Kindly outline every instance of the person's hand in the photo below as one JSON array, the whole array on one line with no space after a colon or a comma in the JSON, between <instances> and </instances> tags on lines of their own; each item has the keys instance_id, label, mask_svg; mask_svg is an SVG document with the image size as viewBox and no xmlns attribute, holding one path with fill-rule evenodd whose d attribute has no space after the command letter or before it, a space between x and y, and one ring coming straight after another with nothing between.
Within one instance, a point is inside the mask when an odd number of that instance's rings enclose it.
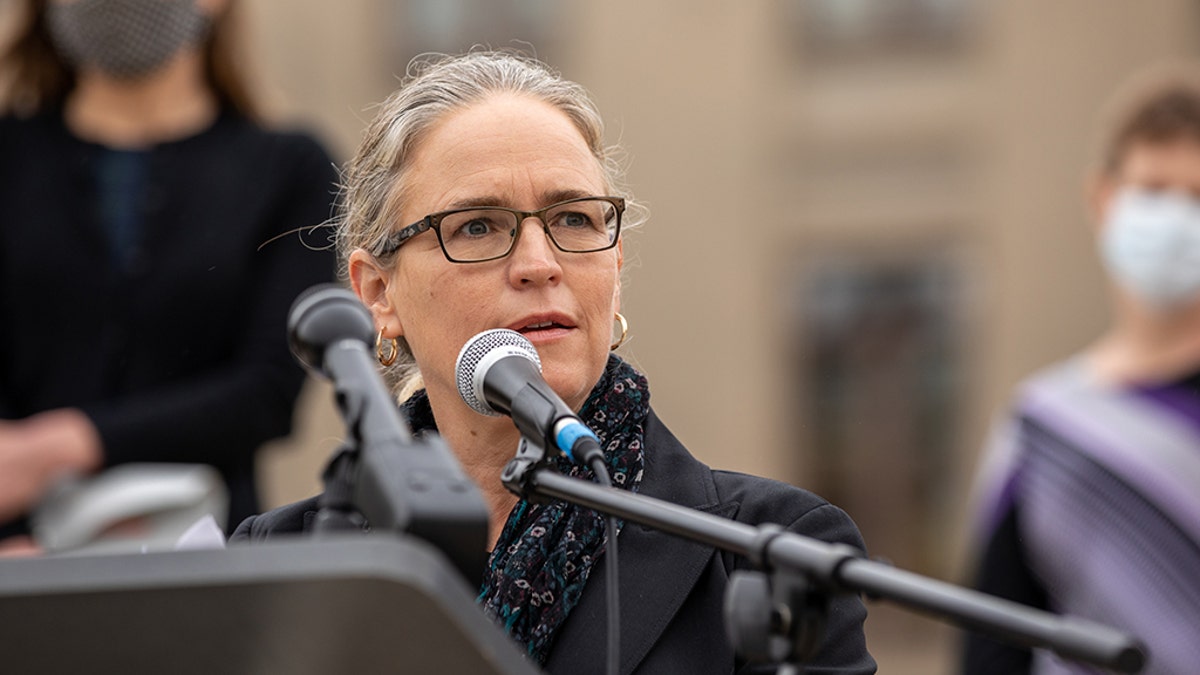
<instances>
[{"instance_id":1,"label":"person's hand","mask_svg":"<svg viewBox=\"0 0 1200 675\"><path fill-rule=\"evenodd\" d=\"M45 412L20 421L0 421L0 522L8 521L27 512L59 477L73 473L89 473L100 467L102 455L99 434L88 417L77 409L60 409Z\"/></svg>"},{"instance_id":2,"label":"person's hand","mask_svg":"<svg viewBox=\"0 0 1200 675\"><path fill-rule=\"evenodd\" d=\"M44 551L36 544L32 538L26 535L19 535L0 540L0 558L29 557L41 555Z\"/></svg>"}]
</instances>

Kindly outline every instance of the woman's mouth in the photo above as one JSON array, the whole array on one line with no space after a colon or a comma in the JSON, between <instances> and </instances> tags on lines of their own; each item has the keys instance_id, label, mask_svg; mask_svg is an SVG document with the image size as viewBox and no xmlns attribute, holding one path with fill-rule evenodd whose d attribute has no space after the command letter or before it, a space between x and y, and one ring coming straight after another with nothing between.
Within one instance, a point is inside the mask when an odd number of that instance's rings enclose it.
<instances>
[{"instance_id":1,"label":"woman's mouth","mask_svg":"<svg viewBox=\"0 0 1200 675\"><path fill-rule=\"evenodd\" d=\"M549 321L545 321L529 325L521 329L520 332L536 331L556 327L564 327L559 324Z\"/></svg>"},{"instance_id":2,"label":"woman's mouth","mask_svg":"<svg viewBox=\"0 0 1200 675\"><path fill-rule=\"evenodd\" d=\"M515 330L534 342L549 340L562 336L571 330L573 326L567 323L565 319L560 320L552 319L538 319L516 327Z\"/></svg>"}]
</instances>

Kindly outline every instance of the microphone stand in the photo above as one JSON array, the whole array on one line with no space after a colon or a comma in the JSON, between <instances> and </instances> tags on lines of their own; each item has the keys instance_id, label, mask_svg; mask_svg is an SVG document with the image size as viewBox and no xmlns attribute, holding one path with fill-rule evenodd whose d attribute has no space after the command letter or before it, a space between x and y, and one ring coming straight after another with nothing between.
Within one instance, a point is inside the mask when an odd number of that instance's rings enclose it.
<instances>
[{"instance_id":1,"label":"microphone stand","mask_svg":"<svg viewBox=\"0 0 1200 675\"><path fill-rule=\"evenodd\" d=\"M349 438L329 463L323 475L325 486L314 528L315 534L364 529L363 517L373 531L404 532L426 540L444 552L472 587L479 586L486 563L487 509L473 482L463 473L439 435L429 434L414 440L397 407L375 375L355 377L360 370L348 364L361 361L365 346L357 340L342 340L327 347L324 366L332 372L346 373L335 379L336 391L335 400L345 422Z\"/></svg>"},{"instance_id":2,"label":"microphone stand","mask_svg":"<svg viewBox=\"0 0 1200 675\"><path fill-rule=\"evenodd\" d=\"M294 300L288 319L289 344L300 363L335 384L335 400L345 422L348 438L332 459L323 475L325 484L314 529L317 536L339 531L372 529L384 532L404 532L424 539L444 552L466 580L478 587L486 564L488 510L476 486L464 473L452 453L435 433L415 440L406 421L383 384L368 348L375 333L371 315L354 294L329 283L308 289Z\"/></svg>"},{"instance_id":3,"label":"microphone stand","mask_svg":"<svg viewBox=\"0 0 1200 675\"><path fill-rule=\"evenodd\" d=\"M728 633L736 649L749 661L782 663L779 673L799 673L820 647L830 598L838 593L861 593L872 599L885 599L1023 646L1048 648L1064 657L1131 674L1141 670L1146 656L1137 640L1110 627L1074 617L1060 616L865 559L860 551L845 544L832 544L786 531L774 524L751 526L624 490L603 487L562 475L547 465L541 450L523 441L518 453L501 475L507 489L525 498L558 499L744 556L764 572L734 572L726 589L725 612Z\"/></svg>"}]
</instances>

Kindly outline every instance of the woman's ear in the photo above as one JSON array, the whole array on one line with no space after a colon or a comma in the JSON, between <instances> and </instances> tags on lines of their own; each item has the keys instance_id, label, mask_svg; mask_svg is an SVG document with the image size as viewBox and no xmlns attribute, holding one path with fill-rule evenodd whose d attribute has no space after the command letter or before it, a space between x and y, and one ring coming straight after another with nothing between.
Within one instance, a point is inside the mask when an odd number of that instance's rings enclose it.
<instances>
[{"instance_id":1,"label":"woman's ear","mask_svg":"<svg viewBox=\"0 0 1200 675\"><path fill-rule=\"evenodd\" d=\"M356 249L348 258L348 272L352 290L371 313L377 328L382 331L385 339L403 336L403 328L398 315L388 292L392 277L390 271L382 267L373 255L362 249Z\"/></svg>"}]
</instances>

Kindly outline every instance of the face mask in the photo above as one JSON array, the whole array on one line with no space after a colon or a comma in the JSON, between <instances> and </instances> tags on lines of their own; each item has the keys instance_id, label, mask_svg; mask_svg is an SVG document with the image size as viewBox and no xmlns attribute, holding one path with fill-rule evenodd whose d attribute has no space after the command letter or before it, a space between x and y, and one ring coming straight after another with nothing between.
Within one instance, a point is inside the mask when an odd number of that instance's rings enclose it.
<instances>
[{"instance_id":1,"label":"face mask","mask_svg":"<svg viewBox=\"0 0 1200 675\"><path fill-rule=\"evenodd\" d=\"M1156 193L1126 188L1118 194L1111 208L1101 236L1102 257L1112 278L1135 297L1158 309L1170 309L1200 296L1200 203L1196 199L1173 193Z\"/></svg>"},{"instance_id":2,"label":"face mask","mask_svg":"<svg viewBox=\"0 0 1200 675\"><path fill-rule=\"evenodd\" d=\"M67 60L77 67L93 66L116 78L134 79L147 75L164 64L184 46L193 43L206 32L208 19L195 5L195 0L74 0L70 2L48 2L46 17L52 41Z\"/></svg>"}]
</instances>

